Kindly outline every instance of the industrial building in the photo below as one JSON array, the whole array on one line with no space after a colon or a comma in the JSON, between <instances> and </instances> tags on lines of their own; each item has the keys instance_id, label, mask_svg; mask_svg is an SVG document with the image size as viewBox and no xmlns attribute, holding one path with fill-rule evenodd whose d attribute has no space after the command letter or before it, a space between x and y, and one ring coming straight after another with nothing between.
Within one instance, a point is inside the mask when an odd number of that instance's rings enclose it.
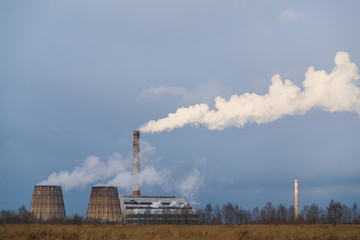
<instances>
[{"instance_id":1,"label":"industrial building","mask_svg":"<svg viewBox=\"0 0 360 240\"><path fill-rule=\"evenodd\" d=\"M198 210L192 208L190 204L186 203L185 198L175 198L175 196L120 196L120 201L121 211L123 215L124 223L131 224L198 224Z\"/></svg>"},{"instance_id":2,"label":"industrial building","mask_svg":"<svg viewBox=\"0 0 360 240\"><path fill-rule=\"evenodd\" d=\"M124 223L133 224L198 224L198 210L193 209L191 205L187 203L185 198L177 198L174 196L141 196L140 191L140 185L138 181L138 175L140 172L140 146L139 142L140 138L140 131L134 131L133 136L133 189L132 196L120 196L120 203L123 221Z\"/></svg>"}]
</instances>

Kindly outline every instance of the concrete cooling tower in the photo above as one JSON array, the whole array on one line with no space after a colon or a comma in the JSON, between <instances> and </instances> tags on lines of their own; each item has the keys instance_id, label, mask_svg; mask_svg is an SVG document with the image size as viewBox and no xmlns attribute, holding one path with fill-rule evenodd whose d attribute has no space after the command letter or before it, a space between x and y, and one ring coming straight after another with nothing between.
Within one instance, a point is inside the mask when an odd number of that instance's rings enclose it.
<instances>
[{"instance_id":1,"label":"concrete cooling tower","mask_svg":"<svg viewBox=\"0 0 360 240\"><path fill-rule=\"evenodd\" d=\"M109 223L116 224L122 222L122 217L120 207L120 202L117 189L116 187L96 186L92 188L89 204L88 208L86 220L90 223Z\"/></svg>"},{"instance_id":2,"label":"concrete cooling tower","mask_svg":"<svg viewBox=\"0 0 360 240\"><path fill-rule=\"evenodd\" d=\"M48 221L59 220L64 221L66 217L64 204L61 186L34 186L33 195L30 208L30 212L36 220L41 221Z\"/></svg>"}]
</instances>

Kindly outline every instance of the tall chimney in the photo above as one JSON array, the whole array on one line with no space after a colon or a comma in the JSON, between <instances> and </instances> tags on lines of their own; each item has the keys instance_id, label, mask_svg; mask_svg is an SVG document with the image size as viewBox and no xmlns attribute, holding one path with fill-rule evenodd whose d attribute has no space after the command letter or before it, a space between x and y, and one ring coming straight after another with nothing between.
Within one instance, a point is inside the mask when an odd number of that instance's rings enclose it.
<instances>
[{"instance_id":1,"label":"tall chimney","mask_svg":"<svg viewBox=\"0 0 360 240\"><path fill-rule=\"evenodd\" d=\"M295 179L295 221L298 217L299 213L299 205L298 190L298 181L299 180Z\"/></svg>"},{"instance_id":2,"label":"tall chimney","mask_svg":"<svg viewBox=\"0 0 360 240\"><path fill-rule=\"evenodd\" d=\"M133 134L133 190L132 195L135 196L140 196L140 185L138 177L138 175L140 171L140 147L139 143L140 133L139 131L134 131Z\"/></svg>"}]
</instances>

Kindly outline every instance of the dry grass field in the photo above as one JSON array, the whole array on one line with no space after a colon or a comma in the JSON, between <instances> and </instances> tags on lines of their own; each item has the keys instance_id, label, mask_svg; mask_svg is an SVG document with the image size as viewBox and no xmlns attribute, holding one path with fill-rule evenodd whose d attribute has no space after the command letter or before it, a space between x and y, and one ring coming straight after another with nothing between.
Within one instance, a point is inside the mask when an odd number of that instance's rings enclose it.
<instances>
[{"instance_id":1,"label":"dry grass field","mask_svg":"<svg viewBox=\"0 0 360 240\"><path fill-rule=\"evenodd\" d=\"M68 240L77 239L110 239L176 239L222 239L255 239L260 240L264 239L289 240L301 239L322 240L328 239L334 240L338 239L347 240L351 240L360 239L360 225L243 225L239 226L235 225L227 226L187 226L165 225L142 226L120 225L0 225L0 240L15 239L23 240L36 239L64 239Z\"/></svg>"}]
</instances>

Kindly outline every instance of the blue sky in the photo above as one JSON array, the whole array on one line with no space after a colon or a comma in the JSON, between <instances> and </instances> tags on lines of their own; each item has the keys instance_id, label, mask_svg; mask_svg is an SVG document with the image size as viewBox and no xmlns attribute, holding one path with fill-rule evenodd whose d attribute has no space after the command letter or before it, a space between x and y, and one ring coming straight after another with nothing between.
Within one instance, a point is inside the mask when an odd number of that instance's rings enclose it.
<instances>
[{"instance_id":1,"label":"blue sky","mask_svg":"<svg viewBox=\"0 0 360 240\"><path fill-rule=\"evenodd\" d=\"M202 103L215 109L215 98L219 96L227 101L235 94L239 96L245 93L266 94L274 74L279 74L282 80L288 79L302 91L305 74L310 66L331 73L335 66L334 59L339 51L347 52L352 63L360 66L359 38L360 4L356 1L174 1L3 1L0 5L0 202L0 209L16 209L24 204L29 209L34 184L50 180L51 173L63 186L67 214L78 213L85 215L92 185L114 183L119 186L119 195L131 194L129 175L131 171L132 132L150 121L165 118L182 107L186 108ZM299 178L300 205L317 203L324 207L333 199L350 205L360 199L360 151L360 115L354 110L325 111L315 106L302 114L283 115L276 120L260 124L249 122L239 127L232 125L220 130L209 130L204 124L188 125L168 131L141 134L142 146L141 168L144 172L142 191L144 195L173 195L185 197L202 208L206 203L221 204L231 201L246 208L263 207L268 200L275 204L284 203L288 206L294 202L294 179ZM81 174L92 176L85 181Z\"/></svg>"}]
</instances>

